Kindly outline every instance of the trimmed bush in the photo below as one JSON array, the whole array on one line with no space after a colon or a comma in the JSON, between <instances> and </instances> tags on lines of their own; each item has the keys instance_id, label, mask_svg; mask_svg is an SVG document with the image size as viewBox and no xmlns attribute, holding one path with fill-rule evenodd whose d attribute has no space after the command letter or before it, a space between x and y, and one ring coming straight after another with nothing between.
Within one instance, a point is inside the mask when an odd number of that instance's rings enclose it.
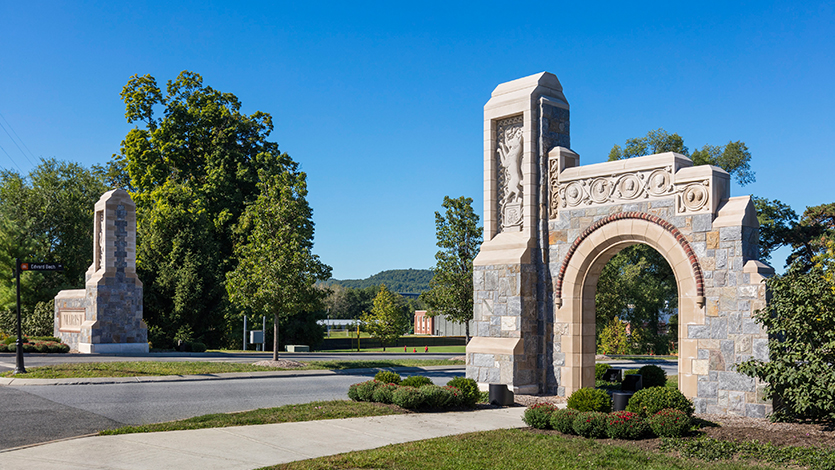
<instances>
[{"instance_id":1,"label":"trimmed bush","mask_svg":"<svg viewBox=\"0 0 835 470\"><path fill-rule=\"evenodd\" d=\"M575 434L573 427L573 421L580 412L576 410L568 408L563 409L558 409L551 414L550 423L551 428L556 430L564 434Z\"/></svg>"},{"instance_id":2,"label":"trimmed bush","mask_svg":"<svg viewBox=\"0 0 835 470\"><path fill-rule=\"evenodd\" d=\"M572 393L567 402L567 407L583 412L595 411L607 413L611 411L612 405L611 399L605 391L588 387L582 388Z\"/></svg>"},{"instance_id":3,"label":"trimmed bush","mask_svg":"<svg viewBox=\"0 0 835 470\"><path fill-rule=\"evenodd\" d=\"M573 431L578 435L589 438L601 438L606 437L607 429L607 422L608 414L595 411L589 411L587 412L581 412L576 415L572 424Z\"/></svg>"},{"instance_id":4,"label":"trimmed bush","mask_svg":"<svg viewBox=\"0 0 835 470\"><path fill-rule=\"evenodd\" d=\"M416 387L420 387L426 385L431 385L434 383L428 377L422 376L412 376L402 380L400 383L401 386Z\"/></svg>"},{"instance_id":5,"label":"trimmed bush","mask_svg":"<svg viewBox=\"0 0 835 470\"><path fill-rule=\"evenodd\" d=\"M622 374L623 376L630 375L638 374L639 373L639 369L626 369L628 370L624 370Z\"/></svg>"},{"instance_id":6,"label":"trimmed bush","mask_svg":"<svg viewBox=\"0 0 835 470\"><path fill-rule=\"evenodd\" d=\"M428 407L433 408L447 408L455 405L457 400L456 393L453 393L452 388L433 385L426 385L419 388L419 390L423 395L423 404Z\"/></svg>"},{"instance_id":7,"label":"trimmed bush","mask_svg":"<svg viewBox=\"0 0 835 470\"><path fill-rule=\"evenodd\" d=\"M666 374L661 367L654 365L647 365L640 368L638 372L642 377L642 382L643 388L658 387L665 387L667 379Z\"/></svg>"},{"instance_id":8,"label":"trimmed bush","mask_svg":"<svg viewBox=\"0 0 835 470\"><path fill-rule=\"evenodd\" d=\"M607 426L606 431L609 438L616 439L625 439L632 440L639 439L647 434L649 429L646 422L639 414L626 411L616 411L609 414L607 418Z\"/></svg>"},{"instance_id":9,"label":"trimmed bush","mask_svg":"<svg viewBox=\"0 0 835 470\"><path fill-rule=\"evenodd\" d=\"M373 394L375 390L380 383L376 381L372 380L370 381L364 382L352 385L349 389L349 397L356 401L363 401L368 402L373 400ZM352 397L352 388L354 389L353 394L357 397L355 398Z\"/></svg>"},{"instance_id":10,"label":"trimmed bush","mask_svg":"<svg viewBox=\"0 0 835 470\"><path fill-rule=\"evenodd\" d=\"M647 421L649 426L656 435L660 437L666 437L675 438L683 436L689 432L691 425L691 418L685 413L676 409L664 409L651 416Z\"/></svg>"},{"instance_id":11,"label":"trimmed bush","mask_svg":"<svg viewBox=\"0 0 835 470\"><path fill-rule=\"evenodd\" d=\"M381 370L375 375L374 379L379 382L398 385L401 381L400 375L394 372L390 371Z\"/></svg>"},{"instance_id":12,"label":"trimmed bush","mask_svg":"<svg viewBox=\"0 0 835 470\"><path fill-rule=\"evenodd\" d=\"M7 352L8 350L7 345L4 343L0 343L0 352Z\"/></svg>"},{"instance_id":13,"label":"trimmed bush","mask_svg":"<svg viewBox=\"0 0 835 470\"><path fill-rule=\"evenodd\" d=\"M468 407L473 408L479 400L480 394L476 380L462 377L455 377L446 384L448 386L457 388L461 393L461 404Z\"/></svg>"},{"instance_id":14,"label":"trimmed bush","mask_svg":"<svg viewBox=\"0 0 835 470\"><path fill-rule=\"evenodd\" d=\"M61 339L53 336L33 336L29 337L25 338L30 342L48 342L61 343Z\"/></svg>"},{"instance_id":15,"label":"trimmed bush","mask_svg":"<svg viewBox=\"0 0 835 470\"><path fill-rule=\"evenodd\" d=\"M380 403L391 404L393 399L393 395L394 391L399 387L392 383L381 382L374 390L372 394L372 401Z\"/></svg>"},{"instance_id":16,"label":"trimmed bush","mask_svg":"<svg viewBox=\"0 0 835 470\"><path fill-rule=\"evenodd\" d=\"M556 406L550 403L537 403L527 408L524 413L523 417L523 421L530 426L539 429L549 429L552 415L557 410Z\"/></svg>"},{"instance_id":17,"label":"trimmed bush","mask_svg":"<svg viewBox=\"0 0 835 470\"><path fill-rule=\"evenodd\" d=\"M688 416L692 416L694 409L692 402L682 394L679 390L663 387L651 387L637 391L630 399L625 410L639 414L645 418L652 416L663 409L672 408L683 412Z\"/></svg>"},{"instance_id":18,"label":"trimmed bush","mask_svg":"<svg viewBox=\"0 0 835 470\"><path fill-rule=\"evenodd\" d=\"M419 388L407 386L400 386L393 392L392 403L403 408L414 409L423 405L425 396Z\"/></svg>"},{"instance_id":19,"label":"trimmed bush","mask_svg":"<svg viewBox=\"0 0 835 470\"><path fill-rule=\"evenodd\" d=\"M361 401L359 400L359 396L358 389L360 384L356 383L349 386L348 393L347 391L348 398L354 401Z\"/></svg>"},{"instance_id":20,"label":"trimmed bush","mask_svg":"<svg viewBox=\"0 0 835 470\"><path fill-rule=\"evenodd\" d=\"M606 363L596 363L595 366L595 379L598 380L602 380L603 376L607 370L611 369L613 367L612 366Z\"/></svg>"},{"instance_id":21,"label":"trimmed bush","mask_svg":"<svg viewBox=\"0 0 835 470\"><path fill-rule=\"evenodd\" d=\"M204 352L208 349L207 348L205 344L200 342L192 342L190 343L191 351L194 352Z\"/></svg>"}]
</instances>

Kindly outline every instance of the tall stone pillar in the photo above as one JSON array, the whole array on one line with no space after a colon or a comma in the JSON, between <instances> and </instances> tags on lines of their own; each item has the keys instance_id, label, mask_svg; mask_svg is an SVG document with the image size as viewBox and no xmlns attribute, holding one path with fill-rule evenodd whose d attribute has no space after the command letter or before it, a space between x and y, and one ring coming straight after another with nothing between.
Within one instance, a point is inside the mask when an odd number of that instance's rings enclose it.
<instances>
[{"instance_id":1,"label":"tall stone pillar","mask_svg":"<svg viewBox=\"0 0 835 470\"><path fill-rule=\"evenodd\" d=\"M126 191L119 189L106 192L95 205L94 226L93 261L86 274L85 290L61 291L55 299L55 334L74 349L82 353L148 352L147 327L143 319L143 287L136 274L136 210L135 205Z\"/></svg>"},{"instance_id":2,"label":"tall stone pillar","mask_svg":"<svg viewBox=\"0 0 835 470\"><path fill-rule=\"evenodd\" d=\"M484 109L484 241L474 264L474 311L475 335L467 347L467 376L474 379L483 387L490 383L505 383L516 393L537 393L545 382L543 374L549 361L546 344L553 318L547 256L547 196L548 154L555 147L569 148L569 106L557 77L549 73L541 73L498 85Z\"/></svg>"}]
</instances>

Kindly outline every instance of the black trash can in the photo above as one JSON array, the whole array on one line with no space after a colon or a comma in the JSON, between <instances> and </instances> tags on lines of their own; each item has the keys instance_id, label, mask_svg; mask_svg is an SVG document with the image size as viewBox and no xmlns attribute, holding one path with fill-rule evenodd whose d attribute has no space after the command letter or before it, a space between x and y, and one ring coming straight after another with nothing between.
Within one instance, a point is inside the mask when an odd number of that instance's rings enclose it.
<instances>
[{"instance_id":1,"label":"black trash can","mask_svg":"<svg viewBox=\"0 0 835 470\"><path fill-rule=\"evenodd\" d=\"M625 410L629 400L633 394L633 392L614 392L612 396L613 400L613 411L621 411Z\"/></svg>"},{"instance_id":2,"label":"black trash can","mask_svg":"<svg viewBox=\"0 0 835 470\"><path fill-rule=\"evenodd\" d=\"M642 389L642 375L638 374L625 375L621 388L625 392L636 392Z\"/></svg>"},{"instance_id":3,"label":"black trash can","mask_svg":"<svg viewBox=\"0 0 835 470\"><path fill-rule=\"evenodd\" d=\"M506 406L514 405L514 393L508 389L507 384L489 384L489 401L491 405Z\"/></svg>"}]
</instances>

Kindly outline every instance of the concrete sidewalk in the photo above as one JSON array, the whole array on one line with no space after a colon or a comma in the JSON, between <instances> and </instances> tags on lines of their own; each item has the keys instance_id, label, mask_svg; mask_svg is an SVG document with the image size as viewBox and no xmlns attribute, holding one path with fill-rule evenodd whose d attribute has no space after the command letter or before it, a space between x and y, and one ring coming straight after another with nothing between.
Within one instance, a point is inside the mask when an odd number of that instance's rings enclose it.
<instances>
[{"instance_id":1,"label":"concrete sidewalk","mask_svg":"<svg viewBox=\"0 0 835 470\"><path fill-rule=\"evenodd\" d=\"M517 407L446 413L420 413L401 415L206 429L78 438L0 453L0 468L77 469L154 469L159 468L248 469L400 443L465 433L525 426L521 418L525 408Z\"/></svg>"}]
</instances>

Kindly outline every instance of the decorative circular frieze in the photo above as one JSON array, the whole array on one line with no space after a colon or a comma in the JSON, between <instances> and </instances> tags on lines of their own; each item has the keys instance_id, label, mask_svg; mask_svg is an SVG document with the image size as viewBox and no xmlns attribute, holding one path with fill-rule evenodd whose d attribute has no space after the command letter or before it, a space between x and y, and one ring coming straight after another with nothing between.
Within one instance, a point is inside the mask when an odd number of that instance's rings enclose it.
<instances>
[{"instance_id":1,"label":"decorative circular frieze","mask_svg":"<svg viewBox=\"0 0 835 470\"><path fill-rule=\"evenodd\" d=\"M600 203L604 203L609 199L611 186L608 180L602 178L598 178L591 183L590 190L590 197L593 202Z\"/></svg>"},{"instance_id":2,"label":"decorative circular frieze","mask_svg":"<svg viewBox=\"0 0 835 470\"><path fill-rule=\"evenodd\" d=\"M657 196L665 194L669 190L671 183L670 173L667 170L659 169L654 171L649 175L647 189L650 195Z\"/></svg>"},{"instance_id":3,"label":"decorative circular frieze","mask_svg":"<svg viewBox=\"0 0 835 470\"><path fill-rule=\"evenodd\" d=\"M708 198L707 188L700 184L692 184L685 188L681 196L682 202L687 209L691 211L697 211L703 208L707 202Z\"/></svg>"},{"instance_id":4,"label":"decorative circular frieze","mask_svg":"<svg viewBox=\"0 0 835 470\"><path fill-rule=\"evenodd\" d=\"M618 192L619 192L622 199L634 199L640 195L642 187L640 179L634 174L629 174L622 176L617 185Z\"/></svg>"},{"instance_id":5,"label":"decorative circular frieze","mask_svg":"<svg viewBox=\"0 0 835 470\"><path fill-rule=\"evenodd\" d=\"M583 199L583 189L581 184L577 182L570 182L566 187L564 191L564 199L567 205L571 206L575 206L581 203Z\"/></svg>"}]
</instances>

